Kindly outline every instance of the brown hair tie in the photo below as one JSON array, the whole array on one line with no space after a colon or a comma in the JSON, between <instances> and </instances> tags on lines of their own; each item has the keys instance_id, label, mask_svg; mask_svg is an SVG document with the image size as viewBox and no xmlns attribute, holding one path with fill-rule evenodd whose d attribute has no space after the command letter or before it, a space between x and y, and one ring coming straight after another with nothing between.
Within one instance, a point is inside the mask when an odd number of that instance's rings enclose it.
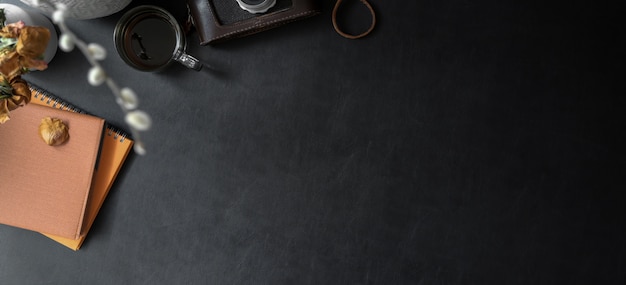
<instances>
[{"instance_id":1,"label":"brown hair tie","mask_svg":"<svg viewBox=\"0 0 626 285\"><path fill-rule=\"evenodd\" d=\"M337 0L337 1L332 12L332 20L333 26L337 33L346 38L351 39L357 39L365 36L369 34L373 30L376 23L376 18L374 10L370 4L367 0L360 0L369 10L371 14L372 18L371 25L368 30L360 34L356 35L347 34L341 30L337 23L336 18L337 11L343 0Z\"/></svg>"}]
</instances>

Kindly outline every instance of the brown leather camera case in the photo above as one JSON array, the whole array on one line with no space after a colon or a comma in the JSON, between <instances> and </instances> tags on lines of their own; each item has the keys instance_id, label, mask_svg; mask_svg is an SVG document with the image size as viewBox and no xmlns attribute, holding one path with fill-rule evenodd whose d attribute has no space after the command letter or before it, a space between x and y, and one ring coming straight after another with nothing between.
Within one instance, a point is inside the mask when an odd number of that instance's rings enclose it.
<instances>
[{"instance_id":1,"label":"brown leather camera case","mask_svg":"<svg viewBox=\"0 0 626 285\"><path fill-rule=\"evenodd\" d=\"M231 39L245 36L280 26L287 23L319 14L319 10L316 0L276 0L276 5L267 12L263 14L252 14L247 12L240 8L235 0L187 0L191 20L199 35L201 45L213 44Z\"/></svg>"}]
</instances>

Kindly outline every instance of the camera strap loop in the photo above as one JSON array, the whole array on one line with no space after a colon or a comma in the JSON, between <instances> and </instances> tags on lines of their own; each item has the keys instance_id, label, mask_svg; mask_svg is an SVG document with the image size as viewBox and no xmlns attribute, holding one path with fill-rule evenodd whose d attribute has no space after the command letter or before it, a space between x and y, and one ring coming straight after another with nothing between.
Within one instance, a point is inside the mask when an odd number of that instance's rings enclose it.
<instances>
[{"instance_id":1,"label":"camera strap loop","mask_svg":"<svg viewBox=\"0 0 626 285\"><path fill-rule=\"evenodd\" d=\"M370 11L372 19L371 25L368 30L360 34L356 35L348 34L344 32L340 28L337 23L337 13L341 4L343 0L337 0L337 1L332 12L332 20L333 26L337 33L346 38L351 39L357 39L363 37L367 35L374 29L376 22L376 16L374 10L370 4L367 0L360 0L367 8Z\"/></svg>"}]
</instances>

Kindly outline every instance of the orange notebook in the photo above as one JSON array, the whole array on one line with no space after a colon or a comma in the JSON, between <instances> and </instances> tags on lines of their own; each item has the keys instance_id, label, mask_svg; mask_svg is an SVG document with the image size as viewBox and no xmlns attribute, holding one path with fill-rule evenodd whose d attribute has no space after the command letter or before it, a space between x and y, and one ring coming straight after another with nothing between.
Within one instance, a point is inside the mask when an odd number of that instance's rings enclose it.
<instances>
[{"instance_id":1,"label":"orange notebook","mask_svg":"<svg viewBox=\"0 0 626 285\"><path fill-rule=\"evenodd\" d=\"M83 228L83 220L104 128L104 120L90 115L68 112L34 104L29 104L10 112L11 119L0 126L0 161L2 165L0 172L0 223L30 230L49 233L71 239L79 239ZM44 117L60 118L69 128L70 139L64 144L54 147L48 146L39 136L39 125Z\"/></svg>"},{"instance_id":2,"label":"orange notebook","mask_svg":"<svg viewBox=\"0 0 626 285\"><path fill-rule=\"evenodd\" d=\"M83 234L77 239L71 239L43 232L44 235L60 243L73 250L78 250L83 243L104 201L131 149L134 143L132 139L128 138L125 132L107 124L101 147L101 152L97 166L91 185L91 192L87 202L83 228ZM37 87L31 86L31 104L37 104L72 112L80 112L78 108L70 105L59 98Z\"/></svg>"}]
</instances>

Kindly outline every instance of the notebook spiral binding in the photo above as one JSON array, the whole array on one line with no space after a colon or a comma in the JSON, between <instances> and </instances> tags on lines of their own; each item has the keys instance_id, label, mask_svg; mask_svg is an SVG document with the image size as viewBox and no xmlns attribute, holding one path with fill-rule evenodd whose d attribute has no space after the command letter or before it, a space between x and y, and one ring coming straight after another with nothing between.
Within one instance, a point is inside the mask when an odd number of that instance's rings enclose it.
<instances>
[{"instance_id":1,"label":"notebook spiral binding","mask_svg":"<svg viewBox=\"0 0 626 285\"><path fill-rule=\"evenodd\" d=\"M90 114L83 110L71 104L43 89L30 83L29 84L32 93L31 100L37 99L54 108L84 114ZM115 140L119 140L120 142L124 142L127 137L129 137L127 132L118 127L114 126L107 122L105 122L106 126L106 136L112 136Z\"/></svg>"}]
</instances>

